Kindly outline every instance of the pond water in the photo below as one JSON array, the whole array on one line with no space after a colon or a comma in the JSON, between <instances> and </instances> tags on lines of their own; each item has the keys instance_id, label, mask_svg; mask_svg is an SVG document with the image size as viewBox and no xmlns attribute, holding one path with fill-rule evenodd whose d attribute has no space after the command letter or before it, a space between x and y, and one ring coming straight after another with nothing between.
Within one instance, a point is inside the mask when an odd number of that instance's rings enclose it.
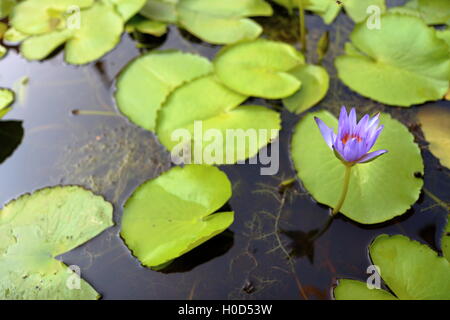
<instances>
[{"instance_id":1,"label":"pond water","mask_svg":"<svg viewBox=\"0 0 450 320\"><path fill-rule=\"evenodd\" d=\"M116 225L82 246L60 257L66 263L80 266L83 277L106 299L330 299L332 285L341 277L365 280L368 276L365 271L370 264L366 246L379 234L402 234L429 245L439 252L439 241L449 212L437 200L450 202L450 171L439 166L439 161L431 155L416 120L416 113L421 106L406 109L387 107L353 93L337 79L333 63L335 57L340 54L352 24L342 13L332 26L325 26L319 17L308 14L309 43L308 60L314 63L317 41L327 29L330 34L329 50L323 62L331 76L330 90L326 98L315 108L326 108L336 114L341 105L358 106L360 112L384 111L390 113L410 128L421 148L425 163L425 188L418 202L402 217L378 225L364 226L339 216L319 239L310 242L311 234L325 225L328 217L328 209L315 203L298 182L280 192L279 183L296 176L289 155L291 133L299 118L282 109L283 129L280 135L281 160L279 173L275 176L259 176L259 165L221 166L233 183L233 195L228 205L236 212L234 224L225 232L178 259L165 272L156 272L141 266L119 237L119 227L123 203L139 184L170 168L169 154L159 143L154 135L138 128L118 113L112 98L115 78L122 68L140 53L130 35L124 35L121 44L112 52L96 63L80 67L65 65L61 52L42 62L27 62L13 48L0 63L0 87L13 87L18 94L13 109L4 119L23 121L24 135L21 143L12 156L0 165L0 202L4 204L21 195L46 186L80 184L104 196L115 205L114 217ZM172 27L168 36L160 40L151 39L151 45L162 49L175 48L212 57L220 47L202 43ZM297 18L290 18L280 8L274 17L257 19L264 27L266 37L297 44ZM280 102L258 100L257 103L280 109ZM450 109L450 102L440 101L429 105Z\"/></svg>"}]
</instances>

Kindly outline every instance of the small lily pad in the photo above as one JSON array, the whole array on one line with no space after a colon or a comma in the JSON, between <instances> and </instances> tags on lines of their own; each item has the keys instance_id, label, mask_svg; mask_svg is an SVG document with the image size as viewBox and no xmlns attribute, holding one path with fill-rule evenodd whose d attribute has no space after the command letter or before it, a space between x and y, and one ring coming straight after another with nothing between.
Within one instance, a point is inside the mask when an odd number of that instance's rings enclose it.
<instances>
[{"instance_id":1,"label":"small lily pad","mask_svg":"<svg viewBox=\"0 0 450 320\"><path fill-rule=\"evenodd\" d=\"M425 107L420 110L418 114L418 119L425 137L429 144L429 148L433 155L438 158L443 166L450 168L450 109L439 107Z\"/></svg>"},{"instance_id":2,"label":"small lily pad","mask_svg":"<svg viewBox=\"0 0 450 320\"><path fill-rule=\"evenodd\" d=\"M21 44L20 49L21 53L26 59L31 60L40 60L45 58L51 54L54 50L63 45L66 41L72 37L73 31L68 29L66 29L59 31L55 31L48 33L27 38Z\"/></svg>"},{"instance_id":3,"label":"small lily pad","mask_svg":"<svg viewBox=\"0 0 450 320\"><path fill-rule=\"evenodd\" d=\"M370 30L363 24L357 25L351 35L352 44L361 54L347 54L339 57L335 60L339 78L352 89L362 95L383 103L396 106L409 106L420 103L442 99L449 87L450 73L450 56L449 49L445 42L438 38L435 31L418 18L406 15L388 14L381 17L381 23L383 27L379 30Z\"/></svg>"},{"instance_id":4,"label":"small lily pad","mask_svg":"<svg viewBox=\"0 0 450 320\"><path fill-rule=\"evenodd\" d=\"M179 0L147 0L147 1L143 8L141 9L140 14L149 19L160 21L168 23L177 23L177 17L176 6Z\"/></svg>"},{"instance_id":5,"label":"small lily pad","mask_svg":"<svg viewBox=\"0 0 450 320\"><path fill-rule=\"evenodd\" d=\"M437 255L437 253L427 246L404 236L398 235L393 236L381 235L370 246L369 251L372 262L379 267L384 282L388 286L398 299L403 300L450 300L450 264L446 259ZM368 289L366 283L349 280L341 280L338 285L334 290L334 295L337 300L352 299L371 299L390 300L395 297L386 291L379 289Z\"/></svg>"},{"instance_id":6,"label":"small lily pad","mask_svg":"<svg viewBox=\"0 0 450 320\"><path fill-rule=\"evenodd\" d=\"M291 69L304 64L304 59L303 55L290 45L280 42L259 39L254 41L243 42L226 47L215 57L214 64L216 73L222 82L231 89L244 95L273 99L278 99L287 97L295 93L301 87L301 82L294 76L288 73Z\"/></svg>"},{"instance_id":7,"label":"small lily pad","mask_svg":"<svg viewBox=\"0 0 450 320\"><path fill-rule=\"evenodd\" d=\"M111 3L115 5L115 9L120 15L123 19L125 21L127 21L140 11L142 9L146 2L146 0L107 0Z\"/></svg>"},{"instance_id":8,"label":"small lily pad","mask_svg":"<svg viewBox=\"0 0 450 320\"><path fill-rule=\"evenodd\" d=\"M386 221L404 213L417 201L423 184L423 180L415 177L416 172L423 174L424 167L419 147L414 142L414 138L407 128L387 114L381 114L380 121L385 127L373 149L385 149L389 152L372 162L355 165L352 169L348 194L341 211L346 216L355 221L365 224L372 224ZM338 202L343 187L344 165L335 156L325 142L314 120L315 116L321 119L331 128L337 128L337 119L326 110L308 114L300 120L295 129L292 141L291 154L298 176L305 187L318 202L334 207Z\"/></svg>"},{"instance_id":9,"label":"small lily pad","mask_svg":"<svg viewBox=\"0 0 450 320\"><path fill-rule=\"evenodd\" d=\"M77 277L65 264L54 258L77 247L96 236L104 230L112 225L112 205L100 197L95 195L88 191L76 186L67 186L42 189L31 194L24 195L6 205L0 212L0 298L9 300L16 299L96 299L100 296L88 283L80 278L80 288L71 288L66 285L71 277Z\"/></svg>"},{"instance_id":10,"label":"small lily pad","mask_svg":"<svg viewBox=\"0 0 450 320\"><path fill-rule=\"evenodd\" d=\"M246 18L252 16L268 16L272 15L272 9L270 5L263 0L184 0L179 2L176 8L178 15L178 21L181 26L199 38L207 42L217 44L226 44L233 43L244 40L249 40L257 38L262 32L262 27L253 20Z\"/></svg>"},{"instance_id":11,"label":"small lily pad","mask_svg":"<svg viewBox=\"0 0 450 320\"><path fill-rule=\"evenodd\" d=\"M307 64L296 67L288 73L295 76L302 84L302 85L299 91L293 95L283 100L284 106L290 111L299 114L314 106L324 98L329 88L329 75L324 67Z\"/></svg>"},{"instance_id":12,"label":"small lily pad","mask_svg":"<svg viewBox=\"0 0 450 320\"><path fill-rule=\"evenodd\" d=\"M226 175L217 168L204 165L190 165L183 167L175 167L155 179L146 182L137 188L124 206L121 235L126 244L143 265L156 269L169 263L174 259L186 253L225 230L232 224L234 217L234 212L214 212L222 207L231 196L231 184Z\"/></svg>"},{"instance_id":13,"label":"small lily pad","mask_svg":"<svg viewBox=\"0 0 450 320\"><path fill-rule=\"evenodd\" d=\"M11 27L4 33L3 37L4 41L10 44L15 44L19 43L29 37L28 35L22 33Z\"/></svg>"},{"instance_id":14,"label":"small lily pad","mask_svg":"<svg viewBox=\"0 0 450 320\"><path fill-rule=\"evenodd\" d=\"M0 119L7 113L10 111L10 106L14 101L15 97L14 92L9 89L1 88L0 89Z\"/></svg>"},{"instance_id":15,"label":"small lily pad","mask_svg":"<svg viewBox=\"0 0 450 320\"><path fill-rule=\"evenodd\" d=\"M120 75L117 81L117 89L115 95L116 101L119 109L124 114L133 122L143 128L151 131L155 131L156 119L158 111L169 94L176 88L184 83L212 72L212 65L207 59L199 56L178 51L154 51L146 55L140 57L132 62Z\"/></svg>"},{"instance_id":16,"label":"small lily pad","mask_svg":"<svg viewBox=\"0 0 450 320\"><path fill-rule=\"evenodd\" d=\"M126 31L130 33L136 31L141 33L148 34L154 36L159 37L167 33L168 26L165 22L150 20L140 15L136 15L127 23L126 27Z\"/></svg>"},{"instance_id":17,"label":"small lily pad","mask_svg":"<svg viewBox=\"0 0 450 320\"><path fill-rule=\"evenodd\" d=\"M178 88L170 95L160 111L156 133L161 143L171 150L177 145L183 142L172 138L172 134L177 130L184 129L188 131L192 140L183 141L190 144L194 149L201 148L202 155L207 150L217 151L217 154L213 152L206 154L211 156L211 160L203 159L207 164L232 164L240 160L244 160L257 154L260 149L276 138L280 129L280 118L278 113L265 107L249 105L238 106L248 98L229 89L217 80L213 74L197 79ZM245 145L241 145L235 142L226 141L227 134L232 128L242 132L253 131L245 138ZM208 132L219 131L221 137L218 142L216 137L206 138ZM202 121L202 127L196 134L195 121ZM258 130L264 130L269 133L261 138Z\"/></svg>"}]
</instances>

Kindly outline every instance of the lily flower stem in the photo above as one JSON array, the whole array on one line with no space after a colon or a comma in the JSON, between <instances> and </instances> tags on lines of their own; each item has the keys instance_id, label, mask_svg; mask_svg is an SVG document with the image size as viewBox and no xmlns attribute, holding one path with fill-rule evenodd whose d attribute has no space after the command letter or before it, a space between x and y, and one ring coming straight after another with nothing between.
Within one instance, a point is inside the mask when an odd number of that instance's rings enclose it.
<instances>
[{"instance_id":1,"label":"lily flower stem","mask_svg":"<svg viewBox=\"0 0 450 320\"><path fill-rule=\"evenodd\" d=\"M337 214L341 209L343 205L346 198L349 186L351 173L352 165L345 165L345 172L342 192L339 201L333 210L332 213L333 216Z\"/></svg>"},{"instance_id":2,"label":"lily flower stem","mask_svg":"<svg viewBox=\"0 0 450 320\"><path fill-rule=\"evenodd\" d=\"M299 12L299 24L300 30L299 28L300 36L300 40L302 52L306 52L307 48L306 28L305 21L305 13L303 0L298 0Z\"/></svg>"}]
</instances>

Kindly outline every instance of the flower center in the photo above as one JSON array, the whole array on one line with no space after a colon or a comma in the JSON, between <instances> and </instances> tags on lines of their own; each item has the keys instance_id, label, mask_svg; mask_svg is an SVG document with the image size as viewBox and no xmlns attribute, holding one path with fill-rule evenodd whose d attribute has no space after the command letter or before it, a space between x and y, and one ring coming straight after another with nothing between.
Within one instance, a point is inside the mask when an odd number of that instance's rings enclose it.
<instances>
[{"instance_id":1,"label":"flower center","mask_svg":"<svg viewBox=\"0 0 450 320\"><path fill-rule=\"evenodd\" d=\"M343 138L341 140L343 144L345 144L349 141L347 140L354 139L354 138L358 141L356 142L361 142L362 140L363 139L359 136L354 134L345 134Z\"/></svg>"}]
</instances>

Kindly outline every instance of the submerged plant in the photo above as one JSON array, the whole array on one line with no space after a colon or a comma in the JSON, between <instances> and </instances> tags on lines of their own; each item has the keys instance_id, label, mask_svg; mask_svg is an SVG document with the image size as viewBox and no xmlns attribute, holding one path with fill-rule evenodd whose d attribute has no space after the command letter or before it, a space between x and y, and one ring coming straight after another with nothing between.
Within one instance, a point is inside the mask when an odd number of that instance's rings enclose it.
<instances>
[{"instance_id":1,"label":"submerged plant","mask_svg":"<svg viewBox=\"0 0 450 320\"><path fill-rule=\"evenodd\" d=\"M346 197L350 180L350 175L352 167L357 164L370 162L374 160L388 151L383 149L377 151L369 152L374 145L384 127L383 125L379 126L379 119L380 113L371 118L367 114L358 122L357 122L355 109L353 107L348 115L346 109L343 105L340 115L337 134L320 119L315 116L315 120L327 145L332 149L336 156L344 165L346 169L345 172L343 188L340 200L333 210L333 215L339 212Z\"/></svg>"}]
</instances>

